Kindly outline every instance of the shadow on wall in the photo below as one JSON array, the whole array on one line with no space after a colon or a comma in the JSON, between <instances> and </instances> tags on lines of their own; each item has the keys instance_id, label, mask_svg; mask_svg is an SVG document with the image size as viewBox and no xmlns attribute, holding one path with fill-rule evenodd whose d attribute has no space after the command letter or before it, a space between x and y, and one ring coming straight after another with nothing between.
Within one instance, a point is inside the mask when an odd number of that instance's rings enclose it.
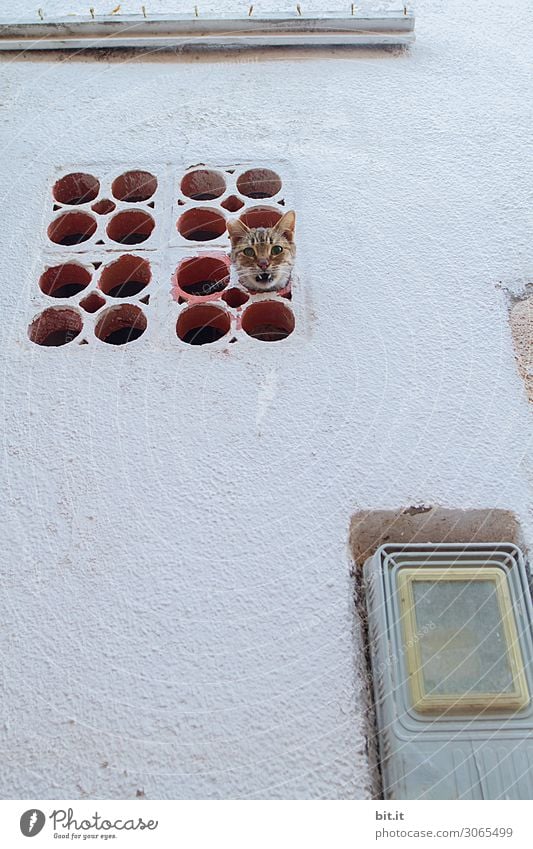
<instances>
[{"instance_id":1,"label":"shadow on wall","mask_svg":"<svg viewBox=\"0 0 533 849\"><path fill-rule=\"evenodd\" d=\"M513 512L500 509L485 509L463 510L446 509L435 506L416 505L396 510L361 511L353 516L350 526L350 548L355 564L360 567L383 544L388 542L397 543L441 543L490 542L507 541L524 548L524 544L518 520Z\"/></svg>"},{"instance_id":2,"label":"shadow on wall","mask_svg":"<svg viewBox=\"0 0 533 849\"><path fill-rule=\"evenodd\" d=\"M151 48L109 48L76 50L71 53L61 50L25 51L17 54L13 52L10 62L43 62L47 64L54 60L62 63L103 62L107 64L120 64L137 62L156 64L167 63L178 64L194 62L196 63L239 64L263 62L275 62L291 60L314 62L318 59L332 58L338 61L362 62L378 58L394 61L398 57L409 56L410 45L398 45L336 46L317 45L312 47L256 46L239 46L238 50L229 48L205 45L200 48L194 44L173 48L155 50Z\"/></svg>"}]
</instances>

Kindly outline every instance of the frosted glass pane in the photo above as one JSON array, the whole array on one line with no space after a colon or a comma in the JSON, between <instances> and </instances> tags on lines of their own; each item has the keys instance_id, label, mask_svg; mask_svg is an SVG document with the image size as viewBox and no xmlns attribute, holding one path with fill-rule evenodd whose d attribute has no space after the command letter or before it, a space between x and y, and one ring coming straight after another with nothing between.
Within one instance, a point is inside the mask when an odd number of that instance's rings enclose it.
<instances>
[{"instance_id":1,"label":"frosted glass pane","mask_svg":"<svg viewBox=\"0 0 533 849\"><path fill-rule=\"evenodd\" d=\"M457 580L452 581L440 580L436 581L412 581L417 632L422 662L422 673L426 695L442 696L469 693L489 693L494 694L512 692L514 687L495 582L488 580L467 581Z\"/></svg>"}]
</instances>

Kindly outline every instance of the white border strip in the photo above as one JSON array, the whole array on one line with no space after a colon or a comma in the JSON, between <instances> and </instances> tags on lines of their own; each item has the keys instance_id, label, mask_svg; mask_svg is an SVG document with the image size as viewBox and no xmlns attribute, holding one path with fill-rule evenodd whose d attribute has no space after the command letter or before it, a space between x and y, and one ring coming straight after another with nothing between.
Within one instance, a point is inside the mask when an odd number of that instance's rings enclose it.
<instances>
[{"instance_id":1,"label":"white border strip","mask_svg":"<svg viewBox=\"0 0 533 849\"><path fill-rule=\"evenodd\" d=\"M267 849L303 846L307 849L374 847L378 849L468 847L475 849L514 847L520 849L531 846L530 800L456 801L393 801L347 800L343 802L327 799L281 801L267 796L282 793L283 787L270 788L266 780L262 793L265 801L250 799L239 801L224 799L224 779L212 792L219 792L217 800L152 801L148 798L141 800L52 800L0 801L0 825L3 845L12 849L60 847L59 838L67 838L65 845L91 846L152 849L174 847L193 847L197 849ZM33 844L21 829L27 830L33 813L37 815L35 829L42 828ZM353 783L339 788L340 797L366 790ZM177 774L169 776L176 788L187 791L187 781Z\"/></svg>"}]
</instances>

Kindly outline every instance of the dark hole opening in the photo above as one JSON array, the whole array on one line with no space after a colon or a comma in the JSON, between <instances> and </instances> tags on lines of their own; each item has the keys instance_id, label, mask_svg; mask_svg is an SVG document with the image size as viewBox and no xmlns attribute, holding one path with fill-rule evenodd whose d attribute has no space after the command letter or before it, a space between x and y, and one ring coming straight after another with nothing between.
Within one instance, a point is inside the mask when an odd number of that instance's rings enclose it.
<instances>
[{"instance_id":1,"label":"dark hole opening","mask_svg":"<svg viewBox=\"0 0 533 849\"><path fill-rule=\"evenodd\" d=\"M217 293L224 290L227 280L220 280L222 281L209 280L199 281L187 284L182 284L181 287L187 294L205 296L211 294Z\"/></svg>"},{"instance_id":2,"label":"dark hole opening","mask_svg":"<svg viewBox=\"0 0 533 849\"><path fill-rule=\"evenodd\" d=\"M266 342L275 342L283 340L294 331L294 316L289 308L283 303L271 301L253 303L244 313L241 326L248 335L258 340Z\"/></svg>"},{"instance_id":3,"label":"dark hole opening","mask_svg":"<svg viewBox=\"0 0 533 849\"><path fill-rule=\"evenodd\" d=\"M141 309L137 306L130 304L125 304L118 307L112 307L103 313L95 328L95 335L105 343L116 346L123 345L136 340L144 333L147 327L147 321Z\"/></svg>"},{"instance_id":4,"label":"dark hole opening","mask_svg":"<svg viewBox=\"0 0 533 849\"><path fill-rule=\"evenodd\" d=\"M226 223L224 217L218 212L208 208L200 208L196 207L182 214L177 224L178 230L184 238L194 241L209 241L220 237L225 233L226 227Z\"/></svg>"},{"instance_id":5,"label":"dark hole opening","mask_svg":"<svg viewBox=\"0 0 533 849\"><path fill-rule=\"evenodd\" d=\"M212 240L218 237L218 233L214 231L205 229L196 229L188 232L187 238L192 239L190 240L205 241Z\"/></svg>"},{"instance_id":6,"label":"dark hole opening","mask_svg":"<svg viewBox=\"0 0 533 849\"><path fill-rule=\"evenodd\" d=\"M144 328L133 326L129 327L125 326L111 332L103 338L103 341L109 344L116 345L122 345L135 340L143 334Z\"/></svg>"},{"instance_id":7,"label":"dark hole opening","mask_svg":"<svg viewBox=\"0 0 533 849\"><path fill-rule=\"evenodd\" d=\"M80 293L87 287L91 280L91 274L87 269L79 265L72 263L66 263L62 265L50 268L42 274L39 283L40 288L46 295L56 298L70 298Z\"/></svg>"},{"instance_id":8,"label":"dark hole opening","mask_svg":"<svg viewBox=\"0 0 533 849\"><path fill-rule=\"evenodd\" d=\"M77 335L66 329L59 329L61 330L56 330L46 335L40 343L43 346L60 346L68 343Z\"/></svg>"},{"instance_id":9,"label":"dark hole opening","mask_svg":"<svg viewBox=\"0 0 533 849\"><path fill-rule=\"evenodd\" d=\"M28 335L32 342L45 347L57 347L65 345L77 337L81 331L83 325L81 317L78 313L71 310L49 308L42 313L33 321L28 329Z\"/></svg>"},{"instance_id":10,"label":"dark hole opening","mask_svg":"<svg viewBox=\"0 0 533 849\"><path fill-rule=\"evenodd\" d=\"M128 245L132 245L139 244L145 241L148 237L148 235L143 233L130 233L124 235L120 238L115 239L122 244Z\"/></svg>"},{"instance_id":11,"label":"dark hole opening","mask_svg":"<svg viewBox=\"0 0 533 849\"><path fill-rule=\"evenodd\" d=\"M139 210L119 212L112 218L107 227L107 234L114 241L124 245L134 245L139 244L147 240L153 232L155 225L154 219L149 214Z\"/></svg>"},{"instance_id":12,"label":"dark hole opening","mask_svg":"<svg viewBox=\"0 0 533 849\"><path fill-rule=\"evenodd\" d=\"M62 298L68 298L73 296L84 290L87 284L71 283L67 283L53 290L53 297Z\"/></svg>"},{"instance_id":13,"label":"dark hole opening","mask_svg":"<svg viewBox=\"0 0 533 849\"><path fill-rule=\"evenodd\" d=\"M201 327L191 329L184 334L183 341L192 345L200 345L213 343L223 337L227 331L215 327L207 326L199 326Z\"/></svg>"},{"instance_id":14,"label":"dark hole opening","mask_svg":"<svg viewBox=\"0 0 533 849\"><path fill-rule=\"evenodd\" d=\"M106 291L106 292L110 297L121 298L134 297L146 287L146 281L142 281L128 280L128 281L120 284Z\"/></svg>"},{"instance_id":15,"label":"dark hole opening","mask_svg":"<svg viewBox=\"0 0 533 849\"><path fill-rule=\"evenodd\" d=\"M207 201L217 199L218 195L211 193L205 192L207 193L198 193L190 195L191 199L198 201Z\"/></svg>"},{"instance_id":16,"label":"dark hole opening","mask_svg":"<svg viewBox=\"0 0 533 849\"><path fill-rule=\"evenodd\" d=\"M177 321L176 330L178 337L184 342L190 345L200 345L209 344L217 341L226 335L230 329L231 323L230 315L223 310L209 305L196 305L181 313Z\"/></svg>"},{"instance_id":17,"label":"dark hole opening","mask_svg":"<svg viewBox=\"0 0 533 849\"><path fill-rule=\"evenodd\" d=\"M83 243L89 236L83 233L75 233L73 234L69 234L64 236L58 240L58 244L69 246Z\"/></svg>"}]
</instances>

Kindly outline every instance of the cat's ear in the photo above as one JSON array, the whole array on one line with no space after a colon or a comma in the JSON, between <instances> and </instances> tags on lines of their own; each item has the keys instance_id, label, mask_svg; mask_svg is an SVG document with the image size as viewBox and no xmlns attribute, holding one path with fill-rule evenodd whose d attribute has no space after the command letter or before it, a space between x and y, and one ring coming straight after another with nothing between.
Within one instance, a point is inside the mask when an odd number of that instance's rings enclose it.
<instances>
[{"instance_id":1,"label":"cat's ear","mask_svg":"<svg viewBox=\"0 0 533 849\"><path fill-rule=\"evenodd\" d=\"M295 212L291 210L285 213L275 226L275 228L278 232L283 234L289 241L293 241L296 218Z\"/></svg>"},{"instance_id":2,"label":"cat's ear","mask_svg":"<svg viewBox=\"0 0 533 849\"><path fill-rule=\"evenodd\" d=\"M249 234L250 230L243 222L238 219L231 219L227 221L227 228L230 238L232 242L236 241L243 237L245 237Z\"/></svg>"}]
</instances>

